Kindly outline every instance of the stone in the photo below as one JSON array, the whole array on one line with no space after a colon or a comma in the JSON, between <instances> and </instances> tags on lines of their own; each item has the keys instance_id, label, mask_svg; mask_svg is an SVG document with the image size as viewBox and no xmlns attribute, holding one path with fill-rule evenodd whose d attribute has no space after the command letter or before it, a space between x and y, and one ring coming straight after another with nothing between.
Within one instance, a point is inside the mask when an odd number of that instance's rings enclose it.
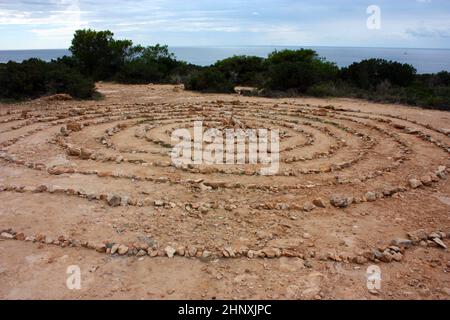
<instances>
[{"instance_id":1,"label":"stone","mask_svg":"<svg viewBox=\"0 0 450 320\"><path fill-rule=\"evenodd\" d=\"M147 252L145 250L141 249L141 251L140 249L136 255L138 257L142 257L147 255Z\"/></svg>"},{"instance_id":2,"label":"stone","mask_svg":"<svg viewBox=\"0 0 450 320\"><path fill-rule=\"evenodd\" d=\"M421 178L420 180L423 185L427 186L431 186L433 181L432 180L431 176L427 175L422 177Z\"/></svg>"},{"instance_id":3,"label":"stone","mask_svg":"<svg viewBox=\"0 0 450 320\"><path fill-rule=\"evenodd\" d=\"M160 207L164 206L164 201L162 200L156 200L155 199L154 204L156 207Z\"/></svg>"},{"instance_id":4,"label":"stone","mask_svg":"<svg viewBox=\"0 0 450 320\"><path fill-rule=\"evenodd\" d=\"M408 236L412 241L417 243L423 240L427 240L428 239L428 235L426 231L423 229L418 229L420 230L413 231L408 233Z\"/></svg>"},{"instance_id":5,"label":"stone","mask_svg":"<svg viewBox=\"0 0 450 320\"><path fill-rule=\"evenodd\" d=\"M96 245L95 246L95 250L98 252L102 253L106 252L106 248L107 249L105 244L98 244Z\"/></svg>"},{"instance_id":6,"label":"stone","mask_svg":"<svg viewBox=\"0 0 450 320\"><path fill-rule=\"evenodd\" d=\"M421 185L422 187L422 182L420 180L416 179L410 179L409 182L410 187L414 189L416 189L420 187Z\"/></svg>"},{"instance_id":7,"label":"stone","mask_svg":"<svg viewBox=\"0 0 450 320\"><path fill-rule=\"evenodd\" d=\"M25 240L25 236L24 233L17 233L16 235L15 233L14 239L21 241Z\"/></svg>"},{"instance_id":8,"label":"stone","mask_svg":"<svg viewBox=\"0 0 450 320\"><path fill-rule=\"evenodd\" d=\"M352 262L357 264L362 265L368 262L367 258L358 255L358 256L353 257Z\"/></svg>"},{"instance_id":9,"label":"stone","mask_svg":"<svg viewBox=\"0 0 450 320\"><path fill-rule=\"evenodd\" d=\"M366 200L370 202L376 201L377 197L376 198L376 193L374 192L367 192L365 195Z\"/></svg>"},{"instance_id":10,"label":"stone","mask_svg":"<svg viewBox=\"0 0 450 320\"><path fill-rule=\"evenodd\" d=\"M2 232L0 235L1 238L6 239L14 239L14 235L11 234L7 232Z\"/></svg>"},{"instance_id":11,"label":"stone","mask_svg":"<svg viewBox=\"0 0 450 320\"><path fill-rule=\"evenodd\" d=\"M390 251L388 250L384 250L382 254L381 261L388 263L392 261L394 258Z\"/></svg>"},{"instance_id":12,"label":"stone","mask_svg":"<svg viewBox=\"0 0 450 320\"><path fill-rule=\"evenodd\" d=\"M189 246L187 250L189 256L191 257L195 257L197 252L197 248L193 246Z\"/></svg>"},{"instance_id":13,"label":"stone","mask_svg":"<svg viewBox=\"0 0 450 320\"><path fill-rule=\"evenodd\" d=\"M345 197L338 195L334 195L330 198L330 202L334 207L343 208L347 207L353 203L353 198L351 197Z\"/></svg>"},{"instance_id":14,"label":"stone","mask_svg":"<svg viewBox=\"0 0 450 320\"><path fill-rule=\"evenodd\" d=\"M169 258L173 258L174 254L176 253L176 249L170 246L167 246L164 250L166 254Z\"/></svg>"},{"instance_id":15,"label":"stone","mask_svg":"<svg viewBox=\"0 0 450 320\"><path fill-rule=\"evenodd\" d=\"M309 212L315 209L316 208L315 205L311 204L313 203L308 202L306 203L305 203L303 207L303 211Z\"/></svg>"},{"instance_id":16,"label":"stone","mask_svg":"<svg viewBox=\"0 0 450 320\"><path fill-rule=\"evenodd\" d=\"M113 244L111 248L111 252L110 250L111 255L115 254L118 250L120 246L120 244Z\"/></svg>"},{"instance_id":17,"label":"stone","mask_svg":"<svg viewBox=\"0 0 450 320\"><path fill-rule=\"evenodd\" d=\"M107 196L107 202L109 206L113 207L117 207L121 205L121 197L117 195L113 194L111 194Z\"/></svg>"},{"instance_id":18,"label":"stone","mask_svg":"<svg viewBox=\"0 0 450 320\"><path fill-rule=\"evenodd\" d=\"M236 252L235 251L232 247L228 247L224 248L222 252L225 257L229 257L234 258L236 256Z\"/></svg>"},{"instance_id":19,"label":"stone","mask_svg":"<svg viewBox=\"0 0 450 320\"><path fill-rule=\"evenodd\" d=\"M408 248L413 246L413 242L411 240L398 238L391 241L391 245L400 247L401 248Z\"/></svg>"},{"instance_id":20,"label":"stone","mask_svg":"<svg viewBox=\"0 0 450 320\"><path fill-rule=\"evenodd\" d=\"M437 238L433 238L432 240L441 247L445 249L447 249L447 247L443 241L441 239Z\"/></svg>"},{"instance_id":21,"label":"stone","mask_svg":"<svg viewBox=\"0 0 450 320\"><path fill-rule=\"evenodd\" d=\"M80 154L80 158L84 160L86 160L90 159L93 153L93 151L88 149L82 148L81 147Z\"/></svg>"},{"instance_id":22,"label":"stone","mask_svg":"<svg viewBox=\"0 0 450 320\"><path fill-rule=\"evenodd\" d=\"M268 259L269 258L281 257L281 253L280 249L276 248L266 248L262 250Z\"/></svg>"},{"instance_id":23,"label":"stone","mask_svg":"<svg viewBox=\"0 0 450 320\"><path fill-rule=\"evenodd\" d=\"M82 130L82 125L79 123L74 121L70 121L72 122L67 123L66 128L68 130L70 130L74 132L77 132Z\"/></svg>"},{"instance_id":24,"label":"stone","mask_svg":"<svg viewBox=\"0 0 450 320\"><path fill-rule=\"evenodd\" d=\"M429 239L438 238L442 238L441 235L436 232L433 232L429 234L428 237Z\"/></svg>"},{"instance_id":25,"label":"stone","mask_svg":"<svg viewBox=\"0 0 450 320\"><path fill-rule=\"evenodd\" d=\"M77 147L71 145L67 147L67 154L70 156L74 156L79 157L81 154L81 149Z\"/></svg>"},{"instance_id":26,"label":"stone","mask_svg":"<svg viewBox=\"0 0 450 320\"><path fill-rule=\"evenodd\" d=\"M392 255L393 260L399 262L403 259L403 255L399 252L397 252L393 254Z\"/></svg>"},{"instance_id":27,"label":"stone","mask_svg":"<svg viewBox=\"0 0 450 320\"><path fill-rule=\"evenodd\" d=\"M121 246L120 244L117 250L118 254L120 255L124 255L128 253L129 248L126 246L122 244Z\"/></svg>"},{"instance_id":28,"label":"stone","mask_svg":"<svg viewBox=\"0 0 450 320\"><path fill-rule=\"evenodd\" d=\"M183 246L178 246L176 249L176 254L178 254L180 256L184 256L185 254L185 247Z\"/></svg>"},{"instance_id":29,"label":"stone","mask_svg":"<svg viewBox=\"0 0 450 320\"><path fill-rule=\"evenodd\" d=\"M212 254L210 251L206 250L204 252L203 250L202 257L205 258L209 258Z\"/></svg>"},{"instance_id":30,"label":"stone","mask_svg":"<svg viewBox=\"0 0 450 320\"><path fill-rule=\"evenodd\" d=\"M318 198L313 200L313 205L315 205L317 207L322 208L326 208L326 204L323 200L322 198Z\"/></svg>"},{"instance_id":31,"label":"stone","mask_svg":"<svg viewBox=\"0 0 450 320\"><path fill-rule=\"evenodd\" d=\"M279 203L276 205L276 209L279 210L287 210L289 209L289 205L285 203Z\"/></svg>"},{"instance_id":32,"label":"stone","mask_svg":"<svg viewBox=\"0 0 450 320\"><path fill-rule=\"evenodd\" d=\"M302 237L305 239L311 239L312 238L311 234L307 233L303 233Z\"/></svg>"}]
</instances>

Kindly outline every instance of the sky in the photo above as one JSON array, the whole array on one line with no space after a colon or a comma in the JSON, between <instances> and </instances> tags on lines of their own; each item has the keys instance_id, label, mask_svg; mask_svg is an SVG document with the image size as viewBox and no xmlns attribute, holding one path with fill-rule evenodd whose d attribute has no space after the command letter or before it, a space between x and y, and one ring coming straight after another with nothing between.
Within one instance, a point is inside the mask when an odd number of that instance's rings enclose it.
<instances>
[{"instance_id":1,"label":"sky","mask_svg":"<svg viewBox=\"0 0 450 320\"><path fill-rule=\"evenodd\" d=\"M406 48L450 48L450 0L308 0L304 1L282 0L123 0L0 0L0 50L68 48L75 30L86 28L98 30L112 30L118 39L131 39L136 44L151 45L158 43L174 46L246 46L250 45L301 46L389 47Z\"/></svg>"}]
</instances>

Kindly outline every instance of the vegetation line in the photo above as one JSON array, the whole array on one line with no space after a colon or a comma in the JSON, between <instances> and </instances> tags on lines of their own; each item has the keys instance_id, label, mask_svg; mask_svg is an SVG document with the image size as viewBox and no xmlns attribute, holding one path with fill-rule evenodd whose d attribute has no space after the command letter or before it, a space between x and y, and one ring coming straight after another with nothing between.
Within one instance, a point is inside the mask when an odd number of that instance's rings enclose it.
<instances>
[{"instance_id":1,"label":"vegetation line","mask_svg":"<svg viewBox=\"0 0 450 320\"><path fill-rule=\"evenodd\" d=\"M95 97L95 81L104 80L130 84L161 83L183 83L188 90L217 93L233 93L236 86L247 86L255 89L245 90L247 94L267 96L293 96L304 95L320 97L350 97L367 99L380 102L401 103L435 109L450 110L450 72L444 71L434 74L417 74L416 69L411 65L380 59L367 59L343 68L318 56L314 50L308 49L274 51L265 58L253 56L235 56L219 61L209 67L202 67L178 60L169 50L167 46L158 45L146 47L136 45L130 40L115 40L112 31L76 30L70 49L72 55L47 62L34 58L18 63L11 61L5 64L0 64L0 100L17 100L33 98L49 94L66 93L75 98L86 99Z\"/></svg>"}]
</instances>

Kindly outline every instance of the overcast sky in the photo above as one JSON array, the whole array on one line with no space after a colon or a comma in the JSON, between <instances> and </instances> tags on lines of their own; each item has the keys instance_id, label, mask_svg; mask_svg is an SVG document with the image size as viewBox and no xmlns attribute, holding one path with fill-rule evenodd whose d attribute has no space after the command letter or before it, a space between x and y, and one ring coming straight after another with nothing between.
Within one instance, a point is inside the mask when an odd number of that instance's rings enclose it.
<instances>
[{"instance_id":1,"label":"overcast sky","mask_svg":"<svg viewBox=\"0 0 450 320\"><path fill-rule=\"evenodd\" d=\"M0 50L17 49L68 48L74 30L82 28L92 28L98 30L108 29L114 32L117 38L131 39L136 43L146 45L161 43L173 46L266 45L345 46L423 48L450 48L450 0L309 0L305 1L283 0L127 0L95 1L91 0L0 0ZM381 29L368 29L366 22L370 15L366 9L371 5L377 5L381 10Z\"/></svg>"}]
</instances>

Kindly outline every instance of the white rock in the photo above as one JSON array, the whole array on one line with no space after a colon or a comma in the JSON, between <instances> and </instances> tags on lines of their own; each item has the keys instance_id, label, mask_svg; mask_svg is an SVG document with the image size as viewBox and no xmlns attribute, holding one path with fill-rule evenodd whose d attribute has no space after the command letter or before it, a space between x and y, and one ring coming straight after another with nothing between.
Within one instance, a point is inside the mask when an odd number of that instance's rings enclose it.
<instances>
[{"instance_id":1,"label":"white rock","mask_svg":"<svg viewBox=\"0 0 450 320\"><path fill-rule=\"evenodd\" d=\"M172 258L174 255L176 251L176 249L170 246L167 246L164 250L166 254L169 258Z\"/></svg>"}]
</instances>

